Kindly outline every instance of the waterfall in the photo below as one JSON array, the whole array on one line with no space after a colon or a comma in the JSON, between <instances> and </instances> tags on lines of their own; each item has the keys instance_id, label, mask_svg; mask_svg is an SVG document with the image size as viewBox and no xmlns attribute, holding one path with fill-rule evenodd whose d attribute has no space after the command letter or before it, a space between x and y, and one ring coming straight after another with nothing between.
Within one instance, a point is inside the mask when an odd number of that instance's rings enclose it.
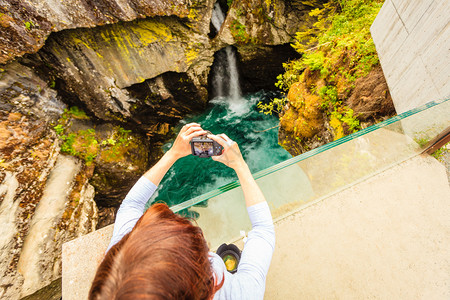
<instances>
[{"instance_id":1,"label":"waterfall","mask_svg":"<svg viewBox=\"0 0 450 300\"><path fill-rule=\"evenodd\" d=\"M239 74L238 72L235 51L231 46L227 46L225 49L226 64L219 62L216 67L213 76L213 87L217 96L225 96L230 97L232 102L237 102L241 97L241 91L239 83ZM224 21L225 17L218 2L216 2L212 13L211 22L218 33ZM225 93L224 82L228 81L228 89ZM219 59L220 55L217 56Z\"/></svg>"},{"instance_id":2,"label":"waterfall","mask_svg":"<svg viewBox=\"0 0 450 300\"><path fill-rule=\"evenodd\" d=\"M212 13L211 22L218 33L220 29L220 28L224 21L225 16L221 9L221 8L218 2L216 2Z\"/></svg>"}]
</instances>

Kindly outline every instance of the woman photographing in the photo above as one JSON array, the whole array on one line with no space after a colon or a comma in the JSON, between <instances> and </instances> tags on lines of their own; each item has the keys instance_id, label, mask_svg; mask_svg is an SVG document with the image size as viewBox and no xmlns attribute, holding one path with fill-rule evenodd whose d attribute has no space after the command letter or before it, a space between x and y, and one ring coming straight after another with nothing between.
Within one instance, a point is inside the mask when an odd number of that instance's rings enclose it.
<instances>
[{"instance_id":1,"label":"woman photographing","mask_svg":"<svg viewBox=\"0 0 450 300\"><path fill-rule=\"evenodd\" d=\"M105 257L98 269L89 294L89 299L263 299L265 288L265 282L275 244L275 232L269 208L261 191L252 176L250 171L241 154L237 144L224 134L207 136L225 148L220 156L213 156L212 159L220 162L235 170L241 184L252 228L248 235L236 273L232 274L228 272L221 257L210 251L199 227L192 224L189 220L175 214L163 203L154 204L144 213L145 204L155 191L158 185L166 173L177 160L191 153L190 140L207 133L199 124L191 123L182 128L173 145L156 164L139 179L124 199L117 213L113 235Z\"/></svg>"}]
</instances>

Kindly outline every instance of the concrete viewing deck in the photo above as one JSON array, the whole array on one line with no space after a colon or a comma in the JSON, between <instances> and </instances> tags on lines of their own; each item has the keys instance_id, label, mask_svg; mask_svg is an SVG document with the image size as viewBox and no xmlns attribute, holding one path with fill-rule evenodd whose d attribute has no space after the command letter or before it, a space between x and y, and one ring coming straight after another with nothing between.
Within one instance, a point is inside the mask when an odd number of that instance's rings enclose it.
<instances>
[{"instance_id":1,"label":"concrete viewing deck","mask_svg":"<svg viewBox=\"0 0 450 300\"><path fill-rule=\"evenodd\" d=\"M365 299L369 298L384 299L450 299L450 189L445 167L431 156L417 156L329 197L303 207L275 223L277 237L276 247L266 285L266 299ZM85 299L97 266L102 258L112 232L111 226L64 244L63 249L63 299Z\"/></svg>"}]
</instances>

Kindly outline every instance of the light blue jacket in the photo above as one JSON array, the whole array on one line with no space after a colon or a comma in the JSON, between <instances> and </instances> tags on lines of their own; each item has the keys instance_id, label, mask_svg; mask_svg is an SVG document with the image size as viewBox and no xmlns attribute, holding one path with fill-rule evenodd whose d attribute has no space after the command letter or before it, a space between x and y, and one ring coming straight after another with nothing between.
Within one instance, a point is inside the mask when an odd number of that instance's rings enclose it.
<instances>
[{"instance_id":1,"label":"light blue jacket","mask_svg":"<svg viewBox=\"0 0 450 300\"><path fill-rule=\"evenodd\" d=\"M217 254L210 252L210 259L217 282L221 282L224 275L225 277L224 284L220 290L215 293L214 300L223 299L263 299L264 295L266 278L270 264L275 245L275 233L271 214L267 202L262 202L247 208L252 225L252 230L248 233L248 237L243 249L241 259L236 273L232 274L226 271L225 265L223 261ZM129 192L118 210L114 227L113 236L108 247L108 251L115 244L121 240L124 235L131 231L138 220L142 215L144 211L146 202L153 194L157 187L145 177L141 177Z\"/></svg>"}]
</instances>

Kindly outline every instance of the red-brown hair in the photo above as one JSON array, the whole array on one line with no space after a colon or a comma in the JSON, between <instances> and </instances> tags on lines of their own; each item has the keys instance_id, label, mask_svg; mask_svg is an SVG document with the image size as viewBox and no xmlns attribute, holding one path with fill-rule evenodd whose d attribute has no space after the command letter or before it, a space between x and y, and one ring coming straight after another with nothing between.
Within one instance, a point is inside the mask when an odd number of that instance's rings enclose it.
<instances>
[{"instance_id":1,"label":"red-brown hair","mask_svg":"<svg viewBox=\"0 0 450 300\"><path fill-rule=\"evenodd\" d=\"M190 299L211 299L222 284L216 286L208 255L209 249L200 228L194 225L188 220L175 214L164 204L159 203L152 206L139 220L132 231L109 250L98 269L89 293L89 299Z\"/></svg>"}]
</instances>

